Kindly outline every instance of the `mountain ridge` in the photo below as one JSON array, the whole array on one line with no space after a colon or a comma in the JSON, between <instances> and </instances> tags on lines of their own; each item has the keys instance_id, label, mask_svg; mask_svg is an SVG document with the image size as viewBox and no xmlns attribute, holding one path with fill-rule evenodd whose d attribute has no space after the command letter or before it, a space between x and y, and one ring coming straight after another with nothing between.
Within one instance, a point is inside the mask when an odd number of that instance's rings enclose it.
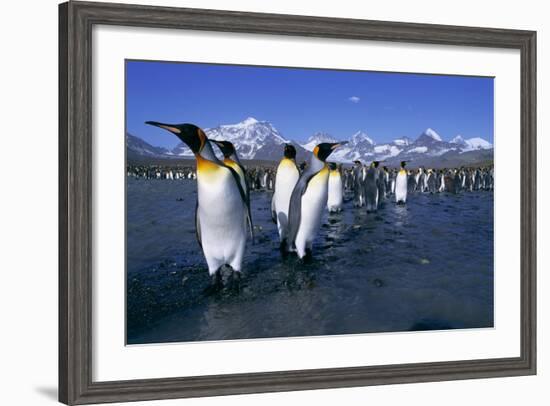
<instances>
[{"instance_id":1,"label":"mountain ridge","mask_svg":"<svg viewBox=\"0 0 550 406\"><path fill-rule=\"evenodd\" d=\"M335 151L331 156L330 161L348 163L358 160L365 162L376 160L394 164L402 160L415 161L426 160L431 162L436 161L439 156L443 161L445 157L454 156L453 161L460 161L460 156L466 153L474 153L467 156L475 155L476 151L486 159L489 151L492 156L493 145L486 140L480 137L466 139L459 134L449 141L444 141L437 131L429 127L414 139L404 136L382 144L377 144L374 139L362 130L357 131L347 139L348 143ZM225 124L204 130L210 139L231 141L234 145L240 158L246 160L259 160L278 161L282 155L283 145L289 143L296 147L298 161L305 160L316 145L321 142L338 142L337 138L325 132L318 132L312 135L304 142L300 143L284 136L270 122L258 120L254 117L249 117L237 124ZM127 133L127 143L128 155L132 155L160 158L192 158L193 154L184 143L180 143L170 150L165 148L152 146L140 138ZM463 160L468 160L466 155ZM213 149L218 153L217 148Z\"/></svg>"}]
</instances>

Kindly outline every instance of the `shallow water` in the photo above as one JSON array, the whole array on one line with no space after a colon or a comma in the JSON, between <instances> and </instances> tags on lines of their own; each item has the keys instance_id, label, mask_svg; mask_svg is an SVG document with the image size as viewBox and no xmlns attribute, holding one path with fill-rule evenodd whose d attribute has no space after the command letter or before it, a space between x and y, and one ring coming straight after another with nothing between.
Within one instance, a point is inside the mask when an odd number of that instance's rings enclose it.
<instances>
[{"instance_id":1,"label":"shallow water","mask_svg":"<svg viewBox=\"0 0 550 406\"><path fill-rule=\"evenodd\" d=\"M493 327L493 192L465 192L459 195L441 194L411 194L406 206L397 206L388 199L379 211L373 214L354 208L351 200L346 201L343 212L324 216L322 227L313 248L314 259L311 264L303 265L293 256L282 260L278 248L278 235L270 214L271 192L252 192L251 198L256 244L248 243L240 290L228 289L212 294L204 293L210 281L203 255L195 238L194 221L196 186L195 181L141 180L127 179L127 340L129 344L292 336L302 336L418 330Z\"/></svg>"}]
</instances>

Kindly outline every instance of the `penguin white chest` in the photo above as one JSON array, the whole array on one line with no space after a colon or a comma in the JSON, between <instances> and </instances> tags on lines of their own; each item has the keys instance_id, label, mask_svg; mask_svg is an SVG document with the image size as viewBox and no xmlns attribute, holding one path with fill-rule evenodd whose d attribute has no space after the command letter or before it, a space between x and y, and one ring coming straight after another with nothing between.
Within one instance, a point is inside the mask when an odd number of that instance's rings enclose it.
<instances>
[{"instance_id":1,"label":"penguin white chest","mask_svg":"<svg viewBox=\"0 0 550 406\"><path fill-rule=\"evenodd\" d=\"M204 254L211 274L217 271L221 266L226 264L231 265L234 270L240 271L246 242L246 205L243 200L237 183L233 175L228 168L219 167L198 171L198 190L197 225L201 240Z\"/></svg>"},{"instance_id":2,"label":"penguin white chest","mask_svg":"<svg viewBox=\"0 0 550 406\"><path fill-rule=\"evenodd\" d=\"M306 248L310 248L320 226L322 215L328 199L328 169L324 168L313 177L309 182L306 191L302 196L301 205L301 219L295 243L299 256L302 257Z\"/></svg>"},{"instance_id":3,"label":"penguin white chest","mask_svg":"<svg viewBox=\"0 0 550 406\"><path fill-rule=\"evenodd\" d=\"M328 183L328 197L327 206L330 211L340 211L343 203L343 184L341 176L339 171L331 171L329 176Z\"/></svg>"},{"instance_id":4,"label":"penguin white chest","mask_svg":"<svg viewBox=\"0 0 550 406\"><path fill-rule=\"evenodd\" d=\"M406 203L407 195L407 174L405 170L401 170L398 174L396 178L395 185L395 194L396 202L401 202Z\"/></svg>"},{"instance_id":5,"label":"penguin white chest","mask_svg":"<svg viewBox=\"0 0 550 406\"><path fill-rule=\"evenodd\" d=\"M279 234L282 239L286 237L288 221L289 206L292 192L299 178L299 173L294 162L288 159L283 159L279 165L277 171L275 183L275 192L273 198L273 208L276 215Z\"/></svg>"}]
</instances>

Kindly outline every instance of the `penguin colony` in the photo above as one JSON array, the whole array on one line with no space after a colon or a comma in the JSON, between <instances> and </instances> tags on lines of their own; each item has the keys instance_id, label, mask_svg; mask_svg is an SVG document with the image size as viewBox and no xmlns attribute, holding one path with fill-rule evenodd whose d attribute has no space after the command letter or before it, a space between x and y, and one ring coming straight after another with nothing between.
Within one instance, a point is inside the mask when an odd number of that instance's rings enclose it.
<instances>
[{"instance_id":1,"label":"penguin colony","mask_svg":"<svg viewBox=\"0 0 550 406\"><path fill-rule=\"evenodd\" d=\"M255 190L272 190L271 215L278 231L281 253L284 257L293 252L304 262L312 258L312 246L319 229L324 211L334 213L342 211L345 190L353 194L353 205L358 208L364 207L367 212L376 212L382 201L392 199L397 205L406 204L408 195L415 193L438 193L447 192L455 194L465 191L492 190L494 183L494 171L493 167L475 168L428 169L421 167L416 170L406 169L407 161L402 161L399 169L380 167L379 160L366 165L356 160L351 168L344 168L342 164L326 163L331 153L346 142L322 143L316 146L308 162L300 165L296 164L296 150L290 143L284 146L282 157L275 170L257 167L247 170L242 164L233 145L228 141L209 140L203 130L192 124L168 124L150 121L146 123L170 132L186 143L195 155L196 168L174 168L158 166L135 166L127 168L127 176L148 179L197 179L197 198L195 216L196 237L202 249L213 284L217 288L223 284L221 274L222 268L229 268L233 279L240 280L247 238L253 239L253 226L250 207L250 191ZM212 146L219 149L223 155L223 160L217 158Z\"/></svg>"}]
</instances>

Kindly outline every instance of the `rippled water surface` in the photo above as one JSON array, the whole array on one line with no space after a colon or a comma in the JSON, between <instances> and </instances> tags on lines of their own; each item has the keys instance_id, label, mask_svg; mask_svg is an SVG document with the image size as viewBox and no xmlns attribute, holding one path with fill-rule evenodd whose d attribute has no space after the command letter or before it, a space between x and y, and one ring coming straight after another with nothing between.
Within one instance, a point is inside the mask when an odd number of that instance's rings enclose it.
<instances>
[{"instance_id":1,"label":"rippled water surface","mask_svg":"<svg viewBox=\"0 0 550 406\"><path fill-rule=\"evenodd\" d=\"M485 191L458 194L410 194L407 206L397 206L389 199L376 214L368 214L362 209L353 208L351 200L346 202L342 213L324 216L322 228L314 245L314 258L311 264L303 265L294 257L283 260L278 250L278 235L270 215L271 192L252 192L251 199L256 238L254 245L248 244L240 289L227 289L214 294L204 292L210 281L205 262L195 237L194 220L196 185L195 181L143 180L127 179L127 340L129 344L292 336L299 336L442 329L493 327L493 193Z\"/></svg>"}]
</instances>

